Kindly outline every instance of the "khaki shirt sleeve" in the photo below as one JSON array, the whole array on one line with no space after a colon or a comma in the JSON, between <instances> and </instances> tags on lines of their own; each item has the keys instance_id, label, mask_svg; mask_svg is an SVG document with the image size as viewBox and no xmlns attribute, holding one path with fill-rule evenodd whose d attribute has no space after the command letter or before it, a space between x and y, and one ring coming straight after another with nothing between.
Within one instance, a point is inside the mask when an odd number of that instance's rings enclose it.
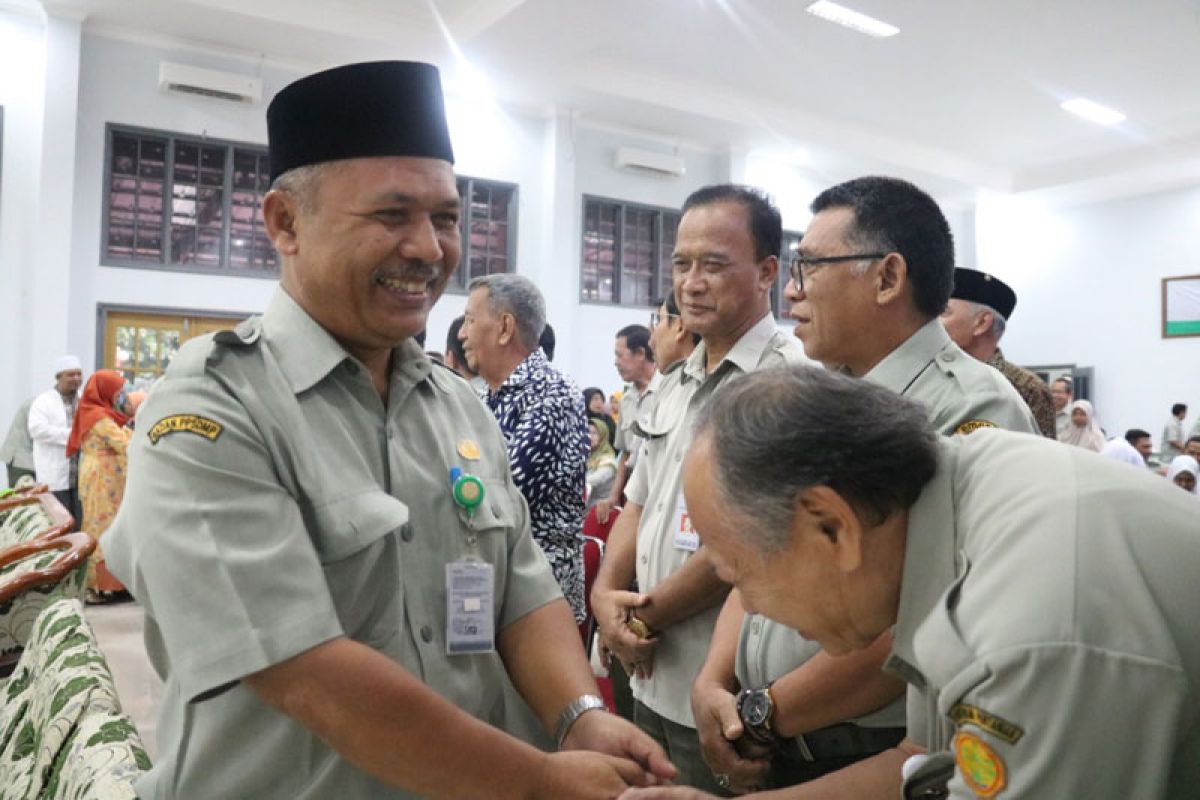
<instances>
[{"instance_id":1,"label":"khaki shirt sleeve","mask_svg":"<svg viewBox=\"0 0 1200 800\"><path fill-rule=\"evenodd\" d=\"M644 441L641 456L632 469L632 473L627 480L624 492L627 501L644 507L648 498L649 486L648 477L649 469L646 465L645 451L652 443ZM656 442L653 446L661 446Z\"/></svg>"},{"instance_id":2,"label":"khaki shirt sleeve","mask_svg":"<svg viewBox=\"0 0 1200 800\"><path fill-rule=\"evenodd\" d=\"M1003 782L998 797L1088 798L1092 800L1122 800L1166 796L1168 779L1183 720L1191 716L1186 676L1178 668L1151 660L1070 644L1049 643L1008 649L969 665L959 677L964 692L942 690L944 710L960 721L951 750L956 754L956 772L950 784L951 798L986 796L993 782Z\"/></svg>"},{"instance_id":3,"label":"khaki shirt sleeve","mask_svg":"<svg viewBox=\"0 0 1200 800\"><path fill-rule=\"evenodd\" d=\"M1010 395L997 392L977 392L970 396L966 409L957 420L934 421L937 428L953 434L969 433L981 427L993 427L1016 432L1041 435L1036 419L1026 403L1014 392Z\"/></svg>"},{"instance_id":4,"label":"khaki shirt sleeve","mask_svg":"<svg viewBox=\"0 0 1200 800\"><path fill-rule=\"evenodd\" d=\"M267 447L242 405L208 376L194 376L165 381L151 392L130 448L130 469L124 502L106 541L106 555L113 572L131 589L160 630L170 669L188 700L287 659L342 634L321 563L296 502L277 479Z\"/></svg>"}]
</instances>

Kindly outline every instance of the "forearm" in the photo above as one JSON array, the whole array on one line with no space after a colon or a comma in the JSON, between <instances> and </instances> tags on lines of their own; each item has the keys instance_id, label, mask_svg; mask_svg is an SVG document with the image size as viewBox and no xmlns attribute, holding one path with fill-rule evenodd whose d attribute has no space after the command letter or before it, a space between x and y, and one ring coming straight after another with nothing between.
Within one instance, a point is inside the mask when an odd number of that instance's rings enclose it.
<instances>
[{"instance_id":1,"label":"forearm","mask_svg":"<svg viewBox=\"0 0 1200 800\"><path fill-rule=\"evenodd\" d=\"M338 638L245 679L246 684L267 703L309 728L346 760L383 781L431 798L474 796L525 798L543 767L544 754L458 709L381 653L346 638Z\"/></svg>"},{"instance_id":2,"label":"forearm","mask_svg":"<svg viewBox=\"0 0 1200 800\"><path fill-rule=\"evenodd\" d=\"M902 765L907 758L924 751L906 741L894 748L817 779L784 789L752 795L755 799L768 800L874 800L900 797L902 784Z\"/></svg>"},{"instance_id":3,"label":"forearm","mask_svg":"<svg viewBox=\"0 0 1200 800\"><path fill-rule=\"evenodd\" d=\"M717 577L708 560L705 548L701 546L681 568L648 592L650 600L646 607L638 611L638 615L652 631L661 632L676 624L723 602L732 587Z\"/></svg>"},{"instance_id":4,"label":"forearm","mask_svg":"<svg viewBox=\"0 0 1200 800\"><path fill-rule=\"evenodd\" d=\"M843 656L833 657L822 651L801 666L775 681L771 688L776 704L775 729L782 736L793 737L875 711L901 696L905 690L904 682L883 672L882 666L891 650L893 636L886 632L867 648Z\"/></svg>"},{"instance_id":5,"label":"forearm","mask_svg":"<svg viewBox=\"0 0 1200 800\"><path fill-rule=\"evenodd\" d=\"M615 506L620 504L620 500L623 494L628 478L629 471L627 466L628 458L628 454L623 454L618 462L616 472L611 490L608 496L611 503Z\"/></svg>"},{"instance_id":6,"label":"forearm","mask_svg":"<svg viewBox=\"0 0 1200 800\"><path fill-rule=\"evenodd\" d=\"M565 601L556 600L529 613L504 628L497 639L498 650L514 685L535 713L547 731L553 735L561 712L573 700L584 694L596 694L598 690L580 642L579 633Z\"/></svg>"},{"instance_id":7,"label":"forearm","mask_svg":"<svg viewBox=\"0 0 1200 800\"><path fill-rule=\"evenodd\" d=\"M737 646L739 639L741 625L745 615L738 590L732 589L727 596L714 628L707 657L696 678L696 683L704 682L718 684L730 692L735 692L738 688L735 671Z\"/></svg>"},{"instance_id":8,"label":"forearm","mask_svg":"<svg viewBox=\"0 0 1200 800\"><path fill-rule=\"evenodd\" d=\"M638 529L643 508L635 503L629 503L622 511L610 532L602 562L593 587L593 595L607 591L624 591L631 585L635 577L636 543Z\"/></svg>"}]
</instances>

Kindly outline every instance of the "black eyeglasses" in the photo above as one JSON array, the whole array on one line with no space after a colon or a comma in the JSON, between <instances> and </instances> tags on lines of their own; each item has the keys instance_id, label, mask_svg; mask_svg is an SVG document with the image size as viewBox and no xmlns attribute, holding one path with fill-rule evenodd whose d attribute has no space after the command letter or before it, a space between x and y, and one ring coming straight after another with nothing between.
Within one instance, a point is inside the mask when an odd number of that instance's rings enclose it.
<instances>
[{"instance_id":1,"label":"black eyeglasses","mask_svg":"<svg viewBox=\"0 0 1200 800\"><path fill-rule=\"evenodd\" d=\"M653 328L657 327L661 321L680 317L680 315L667 313L666 315L658 311L651 312L650 319L651 323L650 327Z\"/></svg>"},{"instance_id":2,"label":"black eyeglasses","mask_svg":"<svg viewBox=\"0 0 1200 800\"><path fill-rule=\"evenodd\" d=\"M886 257L889 253L869 253L861 254L810 258L796 255L792 260L790 267L790 275L800 290L804 290L804 276L806 272L811 275L814 267L834 263L848 262L880 259Z\"/></svg>"}]
</instances>

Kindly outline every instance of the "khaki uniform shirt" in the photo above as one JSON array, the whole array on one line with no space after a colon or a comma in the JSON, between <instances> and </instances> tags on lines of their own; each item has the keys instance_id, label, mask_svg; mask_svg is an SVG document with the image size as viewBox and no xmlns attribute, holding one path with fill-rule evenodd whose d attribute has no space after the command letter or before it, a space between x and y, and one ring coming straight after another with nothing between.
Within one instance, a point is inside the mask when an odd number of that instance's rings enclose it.
<instances>
[{"instance_id":1,"label":"khaki uniform shirt","mask_svg":"<svg viewBox=\"0 0 1200 800\"><path fill-rule=\"evenodd\" d=\"M614 447L623 454L628 452L627 473L636 465L637 456L644 439L633 430L634 424L649 414L663 379L662 374L656 371L643 392L639 393L635 384L628 384L623 392L619 406L618 423Z\"/></svg>"},{"instance_id":2,"label":"khaki uniform shirt","mask_svg":"<svg viewBox=\"0 0 1200 800\"><path fill-rule=\"evenodd\" d=\"M999 371L1012 384L1034 415L1041 433L1048 438L1057 439L1057 432L1053 399L1048 385L1036 374L1006 360L999 348L986 363Z\"/></svg>"},{"instance_id":3,"label":"khaki uniform shirt","mask_svg":"<svg viewBox=\"0 0 1200 800\"><path fill-rule=\"evenodd\" d=\"M1175 457L1182 454L1182 451L1170 444L1171 440L1184 443L1183 422L1173 415L1164 427L1160 449L1162 463L1168 464Z\"/></svg>"},{"instance_id":4,"label":"khaki uniform shirt","mask_svg":"<svg viewBox=\"0 0 1200 800\"><path fill-rule=\"evenodd\" d=\"M943 442L939 471L910 510L894 651L887 668L909 682L909 736L932 750L953 749L959 765L949 787L953 798L991 796L998 783L1006 784L998 796L1106 800L1195 797L1200 781L1200 599L1196 591L1200 552L1195 498L1153 475L1079 449L998 430Z\"/></svg>"},{"instance_id":5,"label":"khaki uniform shirt","mask_svg":"<svg viewBox=\"0 0 1200 800\"><path fill-rule=\"evenodd\" d=\"M636 569L640 590L648 591L683 567L693 552L676 547L675 532L682 504L681 479L683 458L691 443L697 414L718 388L731 378L754 370L800 363L804 358L797 339L778 330L772 315L768 314L739 340L712 373L705 374L706 347L702 342L688 358L671 369L664 377L651 418L642 427L649 436L642 448L642 459L626 490L629 501L644 507L637 536ZM684 726L695 727L690 701L691 685L706 656L713 628L720 609L719 605L678 623L662 633L655 654L651 679L630 679L634 696L658 714Z\"/></svg>"},{"instance_id":6,"label":"khaki uniform shirt","mask_svg":"<svg viewBox=\"0 0 1200 800\"><path fill-rule=\"evenodd\" d=\"M187 342L141 409L139 430L130 447L128 487L118 516L104 542L109 567L144 605L147 653L166 685L159 727L159 761L137 787L142 798L406 798L412 795L380 783L346 761L302 725L263 704L240 679L343 635L376 649L467 712L531 741L541 735L532 713L517 694L497 653L447 656L446 564L471 555L495 566L495 631L562 595L544 557L530 536L527 509L510 476L504 442L492 416L460 377L430 362L412 340L396 348L386 408L366 369L280 289L263 316L224 333ZM483 503L469 517L452 499L449 469L454 465L480 477L486 489Z\"/></svg>"},{"instance_id":7,"label":"khaki uniform shirt","mask_svg":"<svg viewBox=\"0 0 1200 800\"><path fill-rule=\"evenodd\" d=\"M1071 426L1070 415L1070 403L1063 410L1056 412L1055 419L1056 433L1057 437L1061 437L1064 432Z\"/></svg>"},{"instance_id":8,"label":"khaki uniform shirt","mask_svg":"<svg viewBox=\"0 0 1200 800\"><path fill-rule=\"evenodd\" d=\"M937 318L923 327L875 366L864 378L924 404L937 430L946 435L987 427L999 427L1026 433L1038 433L1037 423L1024 401L995 369L967 355L952 342ZM747 615L740 631L736 668L737 678L743 687L758 687L775 680L805 663L821 649L819 644L806 640L787 626L757 615ZM853 720L857 724L872 727L900 727L905 724L904 701L899 699L884 708Z\"/></svg>"}]
</instances>

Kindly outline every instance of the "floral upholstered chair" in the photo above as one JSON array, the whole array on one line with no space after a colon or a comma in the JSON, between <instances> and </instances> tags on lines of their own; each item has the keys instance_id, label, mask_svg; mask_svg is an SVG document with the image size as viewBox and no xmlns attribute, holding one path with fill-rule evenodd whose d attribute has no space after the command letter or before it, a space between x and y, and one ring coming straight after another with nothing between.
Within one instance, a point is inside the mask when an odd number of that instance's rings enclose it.
<instances>
[{"instance_id":1,"label":"floral upholstered chair","mask_svg":"<svg viewBox=\"0 0 1200 800\"><path fill-rule=\"evenodd\" d=\"M85 590L87 559L96 546L94 538L82 533L71 533L48 539L40 539L0 550L0 680L10 673L31 635L35 620L46 607L59 598L82 599Z\"/></svg>"},{"instance_id":2,"label":"floral upholstered chair","mask_svg":"<svg viewBox=\"0 0 1200 800\"><path fill-rule=\"evenodd\" d=\"M47 607L35 624L33 635L11 679L0 691L0 738L0 800L35 798L87 798L91 800L132 800L137 797L132 784L151 765L131 721L122 713L112 678L78 600L59 599Z\"/></svg>"},{"instance_id":3,"label":"floral upholstered chair","mask_svg":"<svg viewBox=\"0 0 1200 800\"><path fill-rule=\"evenodd\" d=\"M74 525L74 519L53 494L41 486L27 492L20 492L0 501L0 549L40 538L51 538L67 533Z\"/></svg>"}]
</instances>

